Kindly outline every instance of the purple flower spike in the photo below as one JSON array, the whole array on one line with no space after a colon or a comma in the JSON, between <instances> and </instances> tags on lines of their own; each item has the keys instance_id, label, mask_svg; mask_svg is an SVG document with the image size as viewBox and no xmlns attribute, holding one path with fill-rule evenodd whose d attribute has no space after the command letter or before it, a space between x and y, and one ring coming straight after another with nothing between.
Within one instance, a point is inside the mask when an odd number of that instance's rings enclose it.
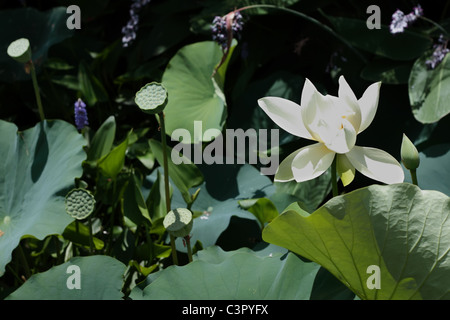
<instances>
[{"instance_id":1,"label":"purple flower spike","mask_svg":"<svg viewBox=\"0 0 450 320\"><path fill-rule=\"evenodd\" d=\"M394 12L392 16L392 20L390 26L390 30L391 34L401 33L411 24L417 20L417 18L423 15L423 10L419 3L417 6L413 8L413 11L408 14L405 15L404 12L398 9Z\"/></svg>"},{"instance_id":2,"label":"purple flower spike","mask_svg":"<svg viewBox=\"0 0 450 320\"><path fill-rule=\"evenodd\" d=\"M391 34L402 33L404 30L408 25L407 19L405 15L402 11L397 9L392 16L392 20L390 26L390 30Z\"/></svg>"},{"instance_id":3,"label":"purple flower spike","mask_svg":"<svg viewBox=\"0 0 450 320\"><path fill-rule=\"evenodd\" d=\"M123 47L129 47L136 38L136 34L139 26L139 13L144 6L148 4L151 0L132 0L133 4L132 2L130 9L130 18L127 24L122 28L122 32L123 36L122 39L122 43Z\"/></svg>"},{"instance_id":4,"label":"purple flower spike","mask_svg":"<svg viewBox=\"0 0 450 320\"><path fill-rule=\"evenodd\" d=\"M216 16L213 21L212 23L213 23L211 30L212 30L212 39L222 46L222 48L226 48L227 44L227 39L226 20L220 16Z\"/></svg>"},{"instance_id":5,"label":"purple flower spike","mask_svg":"<svg viewBox=\"0 0 450 320\"><path fill-rule=\"evenodd\" d=\"M75 118L75 123L76 125L78 130L82 130L85 126L89 125L87 113L86 109L86 105L80 98L75 102L74 106L75 106L74 110Z\"/></svg>"},{"instance_id":6,"label":"purple flower spike","mask_svg":"<svg viewBox=\"0 0 450 320\"><path fill-rule=\"evenodd\" d=\"M434 69L443 61L445 57L450 51L447 47L447 41L441 34L438 40L438 43L433 46L434 50L432 55L430 59L426 60L425 64L426 64L429 69Z\"/></svg>"}]
</instances>

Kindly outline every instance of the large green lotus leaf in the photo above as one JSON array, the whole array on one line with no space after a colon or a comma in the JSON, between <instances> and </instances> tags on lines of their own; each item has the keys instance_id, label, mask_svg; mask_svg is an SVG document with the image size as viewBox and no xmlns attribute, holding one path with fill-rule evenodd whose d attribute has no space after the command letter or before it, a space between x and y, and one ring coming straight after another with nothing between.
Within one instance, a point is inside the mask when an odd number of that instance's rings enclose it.
<instances>
[{"instance_id":1,"label":"large green lotus leaf","mask_svg":"<svg viewBox=\"0 0 450 320\"><path fill-rule=\"evenodd\" d=\"M76 257L65 263L54 267L45 272L33 275L20 287L6 298L8 300L120 300L123 296L121 290L123 283L123 276L127 267L123 263L109 256L89 256L87 257ZM76 265L79 269L72 267ZM79 288L76 286L79 282Z\"/></svg>"},{"instance_id":2,"label":"large green lotus leaf","mask_svg":"<svg viewBox=\"0 0 450 320\"><path fill-rule=\"evenodd\" d=\"M66 226L74 220L65 211L65 195L74 185L74 179L82 174L82 162L86 157L83 147L85 141L73 125L60 120L46 121L39 123L34 127L19 133L17 128L14 124L4 121L0 121L0 152L3 158L0 167L0 229L3 234L0 238L0 275L4 272L6 264L10 261L12 252L17 246L22 236L29 235L41 239L51 234L62 234Z\"/></svg>"},{"instance_id":3,"label":"large green lotus leaf","mask_svg":"<svg viewBox=\"0 0 450 320\"><path fill-rule=\"evenodd\" d=\"M198 239L206 247L216 244L217 240L224 230L226 230L230 223L230 219L234 216L245 219L254 220L257 224L257 219L253 214L242 208L239 204L239 200L264 197L270 196L275 190L271 181L268 177L261 175L259 171L249 164L242 165L234 164L227 165L198 165L204 176L204 182L200 185L192 189L191 194L195 190L200 189L198 196L190 209L202 213L199 217L194 220L194 224L191 233L191 243L195 243ZM177 188L174 187L171 207L176 208L187 207L183 197ZM187 252L181 238L177 238L176 242L177 246L177 250ZM156 172L148 177L148 182L154 182L156 179ZM149 194L149 189L143 191L144 195Z\"/></svg>"},{"instance_id":4,"label":"large green lotus leaf","mask_svg":"<svg viewBox=\"0 0 450 320\"><path fill-rule=\"evenodd\" d=\"M434 69L429 69L425 63L428 58L432 55L428 52L417 60L414 64L411 71L408 84L409 94L409 98L414 117L421 123L433 123L450 113L450 105L448 102L450 98L450 55L446 55L443 61Z\"/></svg>"},{"instance_id":5,"label":"large green lotus leaf","mask_svg":"<svg viewBox=\"0 0 450 320\"><path fill-rule=\"evenodd\" d=\"M167 134L171 135L177 129L183 129L188 130L190 137L183 143L189 143L197 141L203 141L203 132L195 132L199 130L194 130L194 121L201 121L203 130L212 129L217 129L221 131L226 119L226 104L225 97L223 93L224 71L226 67L226 62L218 71L215 77L212 76L215 68L221 60L223 55L219 45L212 41L206 41L188 45L180 49L177 53L170 61L162 77L162 82L168 92L168 103L164 110ZM176 140L180 138L176 137L172 138ZM228 55L231 56L232 52Z\"/></svg>"},{"instance_id":6,"label":"large green lotus leaf","mask_svg":"<svg viewBox=\"0 0 450 320\"><path fill-rule=\"evenodd\" d=\"M309 216L305 217L293 211L288 211L272 221L263 231L263 240L284 247L320 264L345 284L362 299L450 299L450 293L450 218L450 197L436 191L423 191L414 185L404 183L385 186L375 185L357 190L342 196L335 197ZM380 289L370 289L368 283L373 283L373 272L369 267L374 265L379 267Z\"/></svg>"},{"instance_id":7,"label":"large green lotus leaf","mask_svg":"<svg viewBox=\"0 0 450 320\"><path fill-rule=\"evenodd\" d=\"M262 256L246 248L228 252L223 251L218 247L214 246L198 252L198 255L192 263L182 267L172 266L154 275L151 283L142 290L138 286L130 296L134 299L163 300L167 299L222 300L283 300L305 300L309 299L316 274L319 269L317 264L310 262L304 262L292 253L285 255L278 252Z\"/></svg>"},{"instance_id":8,"label":"large green lotus leaf","mask_svg":"<svg viewBox=\"0 0 450 320\"><path fill-rule=\"evenodd\" d=\"M261 175L259 171L249 164L241 165L209 165L199 166L203 173L206 181L200 186L200 192L196 200L192 206L192 210L198 211L204 213L194 220L194 225L191 232L192 238L191 242L201 241L204 247L214 245L222 232L226 230L230 223L230 219L234 216L240 218L253 220L257 222L256 216L240 207L239 200L264 197L271 195L274 191L273 185L268 177ZM183 245L181 239L177 239L177 249L185 250ZM173 203L172 207L181 206L174 193Z\"/></svg>"},{"instance_id":9,"label":"large green lotus leaf","mask_svg":"<svg viewBox=\"0 0 450 320\"><path fill-rule=\"evenodd\" d=\"M12 82L30 79L30 75L25 73L23 65L17 62L7 55L7 48L12 41L25 37L29 39L33 55L32 58L38 70L41 64L45 61L49 48L53 45L60 42L73 35L74 30L69 30L66 25L66 21L69 16L66 12L66 7L57 7L45 12L39 11L31 7L18 9L0 11L0 80L10 82Z\"/></svg>"},{"instance_id":10,"label":"large green lotus leaf","mask_svg":"<svg viewBox=\"0 0 450 320\"><path fill-rule=\"evenodd\" d=\"M419 152L420 164L416 170L417 174L418 184L421 189L430 190L436 190L446 194L448 196L450 196L450 144L439 144L427 148ZM412 182L411 176L409 171L403 167L405 175L405 182Z\"/></svg>"}]
</instances>

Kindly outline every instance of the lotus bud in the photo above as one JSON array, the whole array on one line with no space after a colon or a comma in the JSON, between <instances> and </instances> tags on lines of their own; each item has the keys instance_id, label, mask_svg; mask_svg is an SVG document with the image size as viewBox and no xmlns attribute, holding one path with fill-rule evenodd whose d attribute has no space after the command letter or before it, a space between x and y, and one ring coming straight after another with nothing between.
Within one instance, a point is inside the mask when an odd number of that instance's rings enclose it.
<instances>
[{"instance_id":1,"label":"lotus bud","mask_svg":"<svg viewBox=\"0 0 450 320\"><path fill-rule=\"evenodd\" d=\"M420 163L420 160L417 148L414 145L410 140L405 134L403 134L403 138L401 146L401 159L406 169L411 170L413 170L417 169Z\"/></svg>"}]
</instances>

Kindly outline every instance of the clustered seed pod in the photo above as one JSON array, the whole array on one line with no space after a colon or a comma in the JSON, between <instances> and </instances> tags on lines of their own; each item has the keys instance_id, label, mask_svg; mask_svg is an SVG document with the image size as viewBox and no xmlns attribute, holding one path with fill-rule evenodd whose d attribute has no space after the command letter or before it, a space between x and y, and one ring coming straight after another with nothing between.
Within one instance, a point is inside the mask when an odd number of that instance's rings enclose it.
<instances>
[{"instance_id":1,"label":"clustered seed pod","mask_svg":"<svg viewBox=\"0 0 450 320\"><path fill-rule=\"evenodd\" d=\"M193 219L191 211L185 208L180 208L169 211L163 221L163 225L170 234L175 237L181 237L183 238L189 235L192 229L193 225Z\"/></svg>"},{"instance_id":2,"label":"clustered seed pod","mask_svg":"<svg viewBox=\"0 0 450 320\"><path fill-rule=\"evenodd\" d=\"M7 54L11 57L17 61L21 63L25 63L31 60L32 56L31 48L29 40L25 38L21 38L12 42L8 47L7 50Z\"/></svg>"},{"instance_id":3,"label":"clustered seed pod","mask_svg":"<svg viewBox=\"0 0 450 320\"><path fill-rule=\"evenodd\" d=\"M135 102L139 107L142 111L151 114L155 114L160 113L164 109L167 104L168 100L168 95L167 91L162 84L155 82L151 82L142 87L135 95Z\"/></svg>"},{"instance_id":4,"label":"clustered seed pod","mask_svg":"<svg viewBox=\"0 0 450 320\"><path fill-rule=\"evenodd\" d=\"M74 189L69 192L66 196L65 201L65 208L67 213L71 216L76 219L81 220L87 217L94 211L95 205L95 198L88 190L79 188L80 189Z\"/></svg>"}]
</instances>

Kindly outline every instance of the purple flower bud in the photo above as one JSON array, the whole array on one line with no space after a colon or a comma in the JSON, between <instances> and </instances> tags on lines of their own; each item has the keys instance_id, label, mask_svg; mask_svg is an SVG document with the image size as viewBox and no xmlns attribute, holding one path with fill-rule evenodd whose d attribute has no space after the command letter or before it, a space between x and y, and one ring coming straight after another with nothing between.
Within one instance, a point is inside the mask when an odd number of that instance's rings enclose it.
<instances>
[{"instance_id":1,"label":"purple flower bud","mask_svg":"<svg viewBox=\"0 0 450 320\"><path fill-rule=\"evenodd\" d=\"M240 34L243 28L243 18L239 11L235 11L226 15L225 17L216 16L213 21L211 29L212 33L212 39L222 46L223 50L227 49L229 37L240 38ZM231 25L231 35L228 34L229 30L228 31L227 19L232 18Z\"/></svg>"},{"instance_id":2,"label":"purple flower bud","mask_svg":"<svg viewBox=\"0 0 450 320\"><path fill-rule=\"evenodd\" d=\"M85 126L89 125L87 113L86 108L86 104L79 98L74 104L75 123L77 127L78 131L84 128Z\"/></svg>"},{"instance_id":3,"label":"purple flower bud","mask_svg":"<svg viewBox=\"0 0 450 320\"><path fill-rule=\"evenodd\" d=\"M421 16L423 16L423 10L421 6L420 5L419 3L417 6L413 8L413 11L416 17Z\"/></svg>"}]
</instances>

